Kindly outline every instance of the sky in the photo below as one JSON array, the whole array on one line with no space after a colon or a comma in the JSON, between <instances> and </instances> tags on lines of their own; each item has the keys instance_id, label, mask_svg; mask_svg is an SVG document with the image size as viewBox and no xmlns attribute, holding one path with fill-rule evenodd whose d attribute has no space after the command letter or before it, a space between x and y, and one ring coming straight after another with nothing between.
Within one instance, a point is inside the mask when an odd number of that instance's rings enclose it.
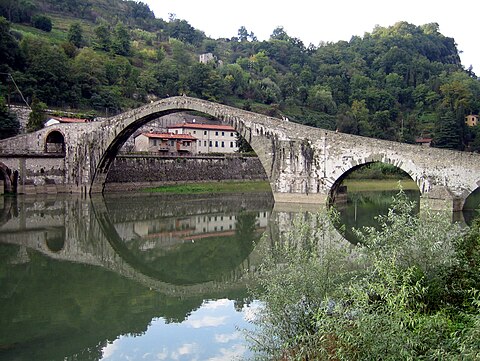
<instances>
[{"instance_id":1,"label":"sky","mask_svg":"<svg viewBox=\"0 0 480 361\"><path fill-rule=\"evenodd\" d=\"M213 39L237 36L239 27L245 26L248 32L253 32L259 40L267 40L275 28L282 26L289 36L301 39L307 47L311 43L316 46L321 42L336 42L340 40L349 41L353 35L362 36L367 32L371 33L376 25L388 27L399 21L405 21L417 25L421 25L434 22L439 23L441 34L455 39L463 65L467 68L472 65L475 73L480 76L480 43L477 17L480 12L480 0L458 0L454 1L438 0L399 0L395 1L381 0L316 0L275 1L271 0L241 0L237 1L219 0L142 0L153 10L157 18L169 19L169 14L175 14L177 19L183 19Z\"/></svg>"}]
</instances>

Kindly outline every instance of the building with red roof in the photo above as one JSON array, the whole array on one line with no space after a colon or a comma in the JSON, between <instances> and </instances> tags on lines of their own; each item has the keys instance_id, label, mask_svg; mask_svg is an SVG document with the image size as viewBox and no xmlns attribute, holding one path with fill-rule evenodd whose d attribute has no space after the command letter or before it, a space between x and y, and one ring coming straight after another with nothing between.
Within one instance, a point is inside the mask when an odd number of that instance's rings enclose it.
<instances>
[{"instance_id":1,"label":"building with red roof","mask_svg":"<svg viewBox=\"0 0 480 361\"><path fill-rule=\"evenodd\" d=\"M227 125L215 124L203 124L194 122L192 123L184 123L168 126L167 129L169 133L178 134L187 134L197 138L197 153L233 153L238 152L237 133L233 127Z\"/></svg>"},{"instance_id":2,"label":"building with red roof","mask_svg":"<svg viewBox=\"0 0 480 361\"><path fill-rule=\"evenodd\" d=\"M154 153L165 155L191 155L197 153L197 138L187 134L157 133L142 133L135 137L134 142L136 151Z\"/></svg>"}]
</instances>

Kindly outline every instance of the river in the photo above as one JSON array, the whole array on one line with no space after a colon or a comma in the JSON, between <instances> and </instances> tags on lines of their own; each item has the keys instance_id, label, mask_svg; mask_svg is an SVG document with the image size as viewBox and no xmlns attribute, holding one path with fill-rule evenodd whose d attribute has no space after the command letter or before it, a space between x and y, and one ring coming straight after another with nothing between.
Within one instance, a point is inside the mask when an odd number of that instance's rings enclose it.
<instances>
[{"instance_id":1,"label":"river","mask_svg":"<svg viewBox=\"0 0 480 361\"><path fill-rule=\"evenodd\" d=\"M271 194L262 192L240 194L192 196L142 194L114 194L88 199L67 195L0 197L0 360L231 360L250 355L243 333L254 327L249 321L259 305L249 294L247 286L266 252L288 229L295 215L316 208L274 205ZM350 192L346 204L339 207L342 220L347 223L347 238L351 235L350 227L370 224L373 216L386 209L393 193L372 193Z\"/></svg>"}]
</instances>

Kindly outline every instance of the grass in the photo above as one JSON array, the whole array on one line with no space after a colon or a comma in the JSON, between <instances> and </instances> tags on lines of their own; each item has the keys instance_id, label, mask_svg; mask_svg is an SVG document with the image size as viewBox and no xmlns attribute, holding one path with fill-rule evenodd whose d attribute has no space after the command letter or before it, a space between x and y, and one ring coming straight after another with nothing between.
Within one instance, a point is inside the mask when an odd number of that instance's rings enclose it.
<instances>
[{"instance_id":1,"label":"grass","mask_svg":"<svg viewBox=\"0 0 480 361\"><path fill-rule=\"evenodd\" d=\"M196 183L192 183L162 186L153 188L148 188L143 190L144 192L159 193L188 194L197 194L220 193L256 192L272 191L271 190L269 183L265 181L234 181L230 182L218 182Z\"/></svg>"},{"instance_id":2,"label":"grass","mask_svg":"<svg viewBox=\"0 0 480 361\"><path fill-rule=\"evenodd\" d=\"M366 191L375 191L398 190L399 188L399 181L394 179L379 180L365 179L353 179L349 180L344 180L343 185L347 186L348 191L353 191L357 192ZM409 179L402 179L400 182L401 185L404 190L418 190L418 186L413 180Z\"/></svg>"}]
</instances>

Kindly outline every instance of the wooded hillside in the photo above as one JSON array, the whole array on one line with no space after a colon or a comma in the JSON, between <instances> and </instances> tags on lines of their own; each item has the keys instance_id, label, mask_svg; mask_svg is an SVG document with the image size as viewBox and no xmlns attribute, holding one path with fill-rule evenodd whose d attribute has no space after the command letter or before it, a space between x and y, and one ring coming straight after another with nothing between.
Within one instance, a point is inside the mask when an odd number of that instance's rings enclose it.
<instances>
[{"instance_id":1,"label":"wooded hillside","mask_svg":"<svg viewBox=\"0 0 480 361\"><path fill-rule=\"evenodd\" d=\"M99 115L109 115L138 106L152 99L185 93L192 96L220 102L314 126L384 139L412 142L418 137L432 137L435 147L480 150L480 135L476 137L478 127L466 128L464 115L480 113L480 82L472 70L462 68L455 40L441 34L439 24L416 25L400 22L389 27L377 27L362 37L355 36L349 41L306 46L301 40L288 35L282 27L274 29L268 41L258 41L253 33L243 27L231 38L211 39L185 21L171 16L169 20L157 19L147 5L140 2L115 0L0 0L0 50L3 55L0 61L0 88L3 96L17 102L21 100L11 83L10 73L29 102L40 101L52 107L93 110ZM199 54L211 53L215 59L206 64L199 62Z\"/></svg>"}]
</instances>

